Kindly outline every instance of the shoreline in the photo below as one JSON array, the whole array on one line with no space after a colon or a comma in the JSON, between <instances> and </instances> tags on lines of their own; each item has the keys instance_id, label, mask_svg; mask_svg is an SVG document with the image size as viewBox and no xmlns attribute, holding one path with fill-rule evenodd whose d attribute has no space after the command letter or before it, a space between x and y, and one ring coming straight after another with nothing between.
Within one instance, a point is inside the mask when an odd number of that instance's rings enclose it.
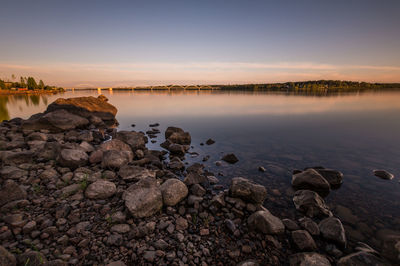
<instances>
[{"instance_id":1,"label":"shoreline","mask_svg":"<svg viewBox=\"0 0 400 266\"><path fill-rule=\"evenodd\" d=\"M65 90L51 90L53 91L45 90L30 90L22 91L4 90L0 90L0 96L19 95L28 95L35 94L33 95L50 94L55 94L65 92Z\"/></svg>"},{"instance_id":2,"label":"shoreline","mask_svg":"<svg viewBox=\"0 0 400 266\"><path fill-rule=\"evenodd\" d=\"M323 196L343 181L343 175L339 171L317 167L294 171L293 185L297 190L293 199L298 215L298 220L281 219L262 205L269 198L265 187L244 178L233 178L229 187L219 186L217 176L208 171L200 164L185 165L185 157L191 147L191 134L177 127L169 127L164 133L166 141L160 145L164 151L149 150L146 145L152 135L161 134L157 124L150 125L147 132L119 131L112 127L117 109L108 103L106 96L60 99L50 105L45 113L36 115L27 120L14 119L0 123L0 157L2 164L1 171L0 208L4 216L0 221L0 237L4 249L20 263L44 260L61 265L71 264L118 265L170 264L225 265L304 265L317 261L319 265L345 265L361 259L367 259L381 265L390 265L383 256L391 258L391 243L381 255L365 244L354 249L348 246L343 226L326 205ZM220 159L232 164L238 160L234 154L227 154Z\"/></svg>"}]
</instances>

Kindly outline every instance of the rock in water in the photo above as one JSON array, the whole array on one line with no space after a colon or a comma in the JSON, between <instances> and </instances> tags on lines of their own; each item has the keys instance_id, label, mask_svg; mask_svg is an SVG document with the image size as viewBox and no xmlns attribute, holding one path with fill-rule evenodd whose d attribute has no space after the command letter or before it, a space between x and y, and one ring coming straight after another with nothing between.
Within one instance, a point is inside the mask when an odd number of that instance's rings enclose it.
<instances>
[{"instance_id":1,"label":"rock in water","mask_svg":"<svg viewBox=\"0 0 400 266\"><path fill-rule=\"evenodd\" d=\"M223 156L221 160L222 160L228 163L233 164L234 164L239 161L237 157L236 158L235 154L231 153L232 154L227 154Z\"/></svg>"},{"instance_id":2,"label":"rock in water","mask_svg":"<svg viewBox=\"0 0 400 266\"><path fill-rule=\"evenodd\" d=\"M329 240L334 242L338 244L342 247L346 247L346 239L344 227L339 219L335 217L330 217L323 220L319 223L319 228L322 235L326 240Z\"/></svg>"},{"instance_id":3,"label":"rock in water","mask_svg":"<svg viewBox=\"0 0 400 266\"><path fill-rule=\"evenodd\" d=\"M55 101L48 106L46 112L47 113L57 110L63 109L73 114L83 117L88 118L94 116L101 118L106 124L111 125L115 123L115 118L117 111L115 107L107 102L107 98L103 95L96 98L91 96L87 97L81 97L71 98L63 99L65 98L60 98Z\"/></svg>"},{"instance_id":4,"label":"rock in water","mask_svg":"<svg viewBox=\"0 0 400 266\"><path fill-rule=\"evenodd\" d=\"M289 259L290 266L330 266L331 264L327 258L325 256L315 252L302 252L304 253L299 253L291 255Z\"/></svg>"},{"instance_id":5,"label":"rock in water","mask_svg":"<svg viewBox=\"0 0 400 266\"><path fill-rule=\"evenodd\" d=\"M325 192L330 190L330 185L328 181L314 169L308 169L304 171L293 175L292 178L292 186L297 189L308 189L319 192L319 191L323 191Z\"/></svg>"},{"instance_id":6,"label":"rock in water","mask_svg":"<svg viewBox=\"0 0 400 266\"><path fill-rule=\"evenodd\" d=\"M180 128L176 127L168 127L166 131L165 132L165 139L170 141L172 143L183 145L190 145L191 143L191 136L189 132L183 132L185 131Z\"/></svg>"},{"instance_id":7,"label":"rock in water","mask_svg":"<svg viewBox=\"0 0 400 266\"><path fill-rule=\"evenodd\" d=\"M85 152L80 149L65 149L60 152L58 159L58 163L59 162L61 166L68 167L71 169L75 169L79 167L85 166L88 162L89 157Z\"/></svg>"},{"instance_id":8,"label":"rock in water","mask_svg":"<svg viewBox=\"0 0 400 266\"><path fill-rule=\"evenodd\" d=\"M395 263L399 265L400 265L400 233L396 233L398 234L394 234L386 235L383 240L382 254L389 259Z\"/></svg>"},{"instance_id":9,"label":"rock in water","mask_svg":"<svg viewBox=\"0 0 400 266\"><path fill-rule=\"evenodd\" d=\"M266 210L261 210L254 213L249 217L247 221L250 228L255 229L262 232L262 233L269 234L280 234L284 233L285 227L281 220L275 216L271 214L268 210L264 209Z\"/></svg>"},{"instance_id":10,"label":"rock in water","mask_svg":"<svg viewBox=\"0 0 400 266\"><path fill-rule=\"evenodd\" d=\"M97 181L93 183L88 186L85 192L86 197L90 198L91 199L106 199L114 195L116 191L116 185L112 182L104 180L97 180Z\"/></svg>"},{"instance_id":11,"label":"rock in water","mask_svg":"<svg viewBox=\"0 0 400 266\"><path fill-rule=\"evenodd\" d=\"M294 197L293 196L293 201L297 210L300 211L304 213L309 217L321 217L332 216L332 214L325 202L316 192L308 190L298 190L297 192L296 190Z\"/></svg>"},{"instance_id":12,"label":"rock in water","mask_svg":"<svg viewBox=\"0 0 400 266\"><path fill-rule=\"evenodd\" d=\"M168 206L174 206L184 199L188 194L188 189L186 185L181 181L177 179L167 179L160 187L160 191L161 189L164 204Z\"/></svg>"},{"instance_id":13,"label":"rock in water","mask_svg":"<svg viewBox=\"0 0 400 266\"><path fill-rule=\"evenodd\" d=\"M238 197L244 200L259 204L262 204L266 197L267 193L267 191L265 187L261 185L255 183L247 179L240 177L236 177L234 178L233 178L230 186L229 191L232 197Z\"/></svg>"},{"instance_id":14,"label":"rock in water","mask_svg":"<svg viewBox=\"0 0 400 266\"><path fill-rule=\"evenodd\" d=\"M148 217L156 213L161 210L163 203L162 194L158 184L156 180L152 178L143 179L132 185L125 191L122 198L125 200L125 204L128 209L131 213L133 217L138 218Z\"/></svg>"},{"instance_id":15,"label":"rock in water","mask_svg":"<svg viewBox=\"0 0 400 266\"><path fill-rule=\"evenodd\" d=\"M394 175L390 173L385 170L374 170L373 172L375 176L379 177L383 179L390 180L394 178Z\"/></svg>"},{"instance_id":16,"label":"rock in water","mask_svg":"<svg viewBox=\"0 0 400 266\"><path fill-rule=\"evenodd\" d=\"M323 168L324 169L318 168L317 167L316 171L326 179L329 183L331 187L336 188L342 184L343 180L343 174L340 172L336 170L331 169L327 169Z\"/></svg>"},{"instance_id":17,"label":"rock in water","mask_svg":"<svg viewBox=\"0 0 400 266\"><path fill-rule=\"evenodd\" d=\"M24 130L32 130L36 131L43 130L48 130L51 132L62 132L64 131L83 127L88 125L89 121L85 118L71 113L65 110L61 109L57 110L43 114L36 114L32 116L27 120L23 121L22 128Z\"/></svg>"},{"instance_id":18,"label":"rock in water","mask_svg":"<svg viewBox=\"0 0 400 266\"><path fill-rule=\"evenodd\" d=\"M210 140L209 138L206 142L207 145L211 145L215 143L215 141L214 140L210 138Z\"/></svg>"},{"instance_id":19,"label":"rock in water","mask_svg":"<svg viewBox=\"0 0 400 266\"><path fill-rule=\"evenodd\" d=\"M315 242L311 235L306 231L304 230L297 230L292 232L292 237L293 241L297 247L300 251L312 251L317 249L316 243Z\"/></svg>"}]
</instances>

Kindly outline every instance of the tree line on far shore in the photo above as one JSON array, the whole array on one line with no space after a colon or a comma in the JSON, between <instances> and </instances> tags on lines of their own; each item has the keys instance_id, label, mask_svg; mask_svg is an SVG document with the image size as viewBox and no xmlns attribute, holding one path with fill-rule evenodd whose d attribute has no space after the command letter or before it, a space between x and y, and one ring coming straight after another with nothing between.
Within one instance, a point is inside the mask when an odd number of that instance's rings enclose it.
<instances>
[{"instance_id":1,"label":"tree line on far shore","mask_svg":"<svg viewBox=\"0 0 400 266\"><path fill-rule=\"evenodd\" d=\"M11 76L12 81L7 81L0 79L0 89L3 90L21 89L34 90L52 90L56 89L56 87L47 85L41 79L37 82L34 77L24 77L20 76L19 81L16 81L16 76L12 74L12 78Z\"/></svg>"}]
</instances>

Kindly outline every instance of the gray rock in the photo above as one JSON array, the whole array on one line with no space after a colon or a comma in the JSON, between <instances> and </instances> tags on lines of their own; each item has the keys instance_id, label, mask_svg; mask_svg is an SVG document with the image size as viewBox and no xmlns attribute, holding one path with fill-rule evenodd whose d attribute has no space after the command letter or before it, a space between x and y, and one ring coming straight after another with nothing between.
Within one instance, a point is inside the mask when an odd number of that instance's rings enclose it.
<instances>
[{"instance_id":1,"label":"gray rock","mask_svg":"<svg viewBox=\"0 0 400 266\"><path fill-rule=\"evenodd\" d=\"M237 264L237 266L259 266L260 264L254 260L245 260L247 261L243 261Z\"/></svg>"},{"instance_id":2,"label":"gray rock","mask_svg":"<svg viewBox=\"0 0 400 266\"><path fill-rule=\"evenodd\" d=\"M261 185L255 183L247 179L240 177L236 177L232 179L231 184L229 190L231 196L240 198L246 201L253 202L253 203L262 204L267 195L267 191L265 187Z\"/></svg>"},{"instance_id":3,"label":"gray rock","mask_svg":"<svg viewBox=\"0 0 400 266\"><path fill-rule=\"evenodd\" d=\"M139 181L135 184L131 185L123 194L123 200L125 200L125 205L131 213L133 217L137 218L141 218L150 216L156 213L161 210L163 204L162 195L161 191L158 184L156 180L152 178L147 178Z\"/></svg>"},{"instance_id":4,"label":"gray rock","mask_svg":"<svg viewBox=\"0 0 400 266\"><path fill-rule=\"evenodd\" d=\"M320 230L317 224L311 219L307 217L302 217L304 218L299 219L300 224L302 228L306 229L311 235L316 236L320 235Z\"/></svg>"},{"instance_id":5,"label":"gray rock","mask_svg":"<svg viewBox=\"0 0 400 266\"><path fill-rule=\"evenodd\" d=\"M297 189L307 189L315 191L323 191L325 192L330 190L330 185L328 181L321 175L315 170L310 168L302 172L293 175L292 178L292 186Z\"/></svg>"},{"instance_id":6,"label":"gray rock","mask_svg":"<svg viewBox=\"0 0 400 266\"><path fill-rule=\"evenodd\" d=\"M170 153L176 155L181 156L185 155L186 151L185 147L183 145L172 143L174 144L172 144L168 146L168 151L169 149Z\"/></svg>"},{"instance_id":7,"label":"gray rock","mask_svg":"<svg viewBox=\"0 0 400 266\"><path fill-rule=\"evenodd\" d=\"M142 179L144 179L148 177L155 178L156 176L156 172L145 168L143 167L129 165L125 165L120 168L120 169L118 173L120 177L124 180L129 180L138 181Z\"/></svg>"},{"instance_id":8,"label":"gray rock","mask_svg":"<svg viewBox=\"0 0 400 266\"><path fill-rule=\"evenodd\" d=\"M190 145L191 143L191 137L189 133L187 132L183 132L185 131L180 128L174 127L168 127L165 132L165 139L168 140L172 143L183 145Z\"/></svg>"},{"instance_id":9,"label":"gray rock","mask_svg":"<svg viewBox=\"0 0 400 266\"><path fill-rule=\"evenodd\" d=\"M123 234L128 233L131 229L129 225L130 224L115 224L117 225L113 225L110 230L112 231L110 232L113 232Z\"/></svg>"},{"instance_id":10,"label":"gray rock","mask_svg":"<svg viewBox=\"0 0 400 266\"><path fill-rule=\"evenodd\" d=\"M249 228L258 230L259 231L266 234L280 234L284 233L285 227L281 220L273 215L267 210L266 209L264 210L258 211L254 213L249 217L247 221Z\"/></svg>"},{"instance_id":11,"label":"gray rock","mask_svg":"<svg viewBox=\"0 0 400 266\"><path fill-rule=\"evenodd\" d=\"M291 231L298 230L300 229L296 222L290 219L282 219L282 221L286 228Z\"/></svg>"},{"instance_id":12,"label":"gray rock","mask_svg":"<svg viewBox=\"0 0 400 266\"><path fill-rule=\"evenodd\" d=\"M331 187L336 187L341 185L343 181L343 174L340 172L336 170L330 169L325 169L317 168L319 169L315 169L318 173L324 177L329 183Z\"/></svg>"},{"instance_id":13,"label":"gray rock","mask_svg":"<svg viewBox=\"0 0 400 266\"><path fill-rule=\"evenodd\" d=\"M16 266L16 259L14 255L6 250L3 246L0 246L0 265L3 266Z\"/></svg>"},{"instance_id":14,"label":"gray rock","mask_svg":"<svg viewBox=\"0 0 400 266\"><path fill-rule=\"evenodd\" d=\"M23 200L27 198L27 194L25 190L12 180L6 180L3 184L0 190L0 206L2 206L7 203L18 200Z\"/></svg>"},{"instance_id":15,"label":"gray rock","mask_svg":"<svg viewBox=\"0 0 400 266\"><path fill-rule=\"evenodd\" d=\"M384 256L389 259L395 263L400 265L400 233L396 234L392 234L386 235L383 238L383 243L382 252L383 256Z\"/></svg>"},{"instance_id":16,"label":"gray rock","mask_svg":"<svg viewBox=\"0 0 400 266\"><path fill-rule=\"evenodd\" d=\"M103 151L102 166L103 168L116 169L118 169L124 165L125 165L130 162L130 153L125 151L109 150L104 152Z\"/></svg>"},{"instance_id":17,"label":"gray rock","mask_svg":"<svg viewBox=\"0 0 400 266\"><path fill-rule=\"evenodd\" d=\"M24 253L17 256L17 265L21 265L40 266L44 264L47 263L47 259L46 258L42 253L34 251L28 251ZM30 264L25 264L28 262Z\"/></svg>"},{"instance_id":18,"label":"gray rock","mask_svg":"<svg viewBox=\"0 0 400 266\"><path fill-rule=\"evenodd\" d=\"M184 183L189 186L191 185L198 184L208 183L208 178L202 174L197 173L193 172L189 172L184 179Z\"/></svg>"},{"instance_id":19,"label":"gray rock","mask_svg":"<svg viewBox=\"0 0 400 266\"><path fill-rule=\"evenodd\" d=\"M126 266L126 264L122 261L114 261L112 262L107 264L106 266Z\"/></svg>"},{"instance_id":20,"label":"gray rock","mask_svg":"<svg viewBox=\"0 0 400 266\"><path fill-rule=\"evenodd\" d=\"M28 171L21 169L15 166L3 166L0 170L0 176L4 179L18 179L28 175Z\"/></svg>"},{"instance_id":21,"label":"gray rock","mask_svg":"<svg viewBox=\"0 0 400 266\"><path fill-rule=\"evenodd\" d=\"M195 184L193 185L192 185L190 189L191 193L192 194L196 196L202 197L203 196L206 194L206 190L199 184Z\"/></svg>"},{"instance_id":22,"label":"gray rock","mask_svg":"<svg viewBox=\"0 0 400 266\"><path fill-rule=\"evenodd\" d=\"M181 181L177 179L167 179L160 187L160 191L161 189L164 204L168 206L174 206L184 199L188 194L188 189L186 185Z\"/></svg>"},{"instance_id":23,"label":"gray rock","mask_svg":"<svg viewBox=\"0 0 400 266\"><path fill-rule=\"evenodd\" d=\"M293 201L297 210L302 212L304 213L309 217L321 217L332 216L332 214L325 202L316 192L308 190L299 190L294 193Z\"/></svg>"},{"instance_id":24,"label":"gray rock","mask_svg":"<svg viewBox=\"0 0 400 266\"><path fill-rule=\"evenodd\" d=\"M331 264L327 258L325 256L318 253L312 252L304 252L302 253L297 253L290 256L289 259L290 266L330 266Z\"/></svg>"},{"instance_id":25,"label":"gray rock","mask_svg":"<svg viewBox=\"0 0 400 266\"><path fill-rule=\"evenodd\" d=\"M118 131L117 134L116 139L122 141L130 146L133 151L135 151L139 149L144 149L147 142L147 138L144 134L140 132L122 131Z\"/></svg>"},{"instance_id":26,"label":"gray rock","mask_svg":"<svg viewBox=\"0 0 400 266\"><path fill-rule=\"evenodd\" d=\"M306 231L304 230L295 230L297 231L292 231L292 239L296 246L300 251L313 251L317 249L316 243L315 242L311 235Z\"/></svg>"},{"instance_id":27,"label":"gray rock","mask_svg":"<svg viewBox=\"0 0 400 266\"><path fill-rule=\"evenodd\" d=\"M344 227L339 219L335 217L330 217L323 220L319 223L319 228L322 235L326 240L329 240L334 242L338 244L343 247L347 246L346 245L346 239Z\"/></svg>"},{"instance_id":28,"label":"gray rock","mask_svg":"<svg viewBox=\"0 0 400 266\"><path fill-rule=\"evenodd\" d=\"M336 265L341 266L368 266L372 265L377 266L386 266L390 265L382 259L378 257L371 253L367 252L360 251L360 252L353 253L341 258Z\"/></svg>"},{"instance_id":29,"label":"gray rock","mask_svg":"<svg viewBox=\"0 0 400 266\"><path fill-rule=\"evenodd\" d=\"M104 180L98 180L86 187L85 195L87 198L94 199L106 199L112 196L116 193L116 185L112 182Z\"/></svg>"},{"instance_id":30,"label":"gray rock","mask_svg":"<svg viewBox=\"0 0 400 266\"><path fill-rule=\"evenodd\" d=\"M85 152L79 149L62 149L60 153L58 159L59 164L62 166L67 167L71 169L75 169L79 167L85 166L88 162L89 157L88 156Z\"/></svg>"}]
</instances>

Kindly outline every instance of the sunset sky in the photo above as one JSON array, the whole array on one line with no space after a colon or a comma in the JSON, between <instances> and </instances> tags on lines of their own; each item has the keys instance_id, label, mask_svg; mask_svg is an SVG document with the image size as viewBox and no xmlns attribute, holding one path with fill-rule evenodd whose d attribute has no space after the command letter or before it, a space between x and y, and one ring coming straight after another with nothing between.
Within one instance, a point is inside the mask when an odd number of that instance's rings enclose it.
<instances>
[{"instance_id":1,"label":"sunset sky","mask_svg":"<svg viewBox=\"0 0 400 266\"><path fill-rule=\"evenodd\" d=\"M327 79L357 80L377 82L400 82L400 1L394 0L371 1L367 0L327 1L314 0L294 1L261 1L253 0L231 1L207 0L157 1L87 1L2 0L0 10L0 78L10 78L11 74L40 78L51 84L70 87L147 85L160 84L213 84L256 83Z\"/></svg>"}]
</instances>

